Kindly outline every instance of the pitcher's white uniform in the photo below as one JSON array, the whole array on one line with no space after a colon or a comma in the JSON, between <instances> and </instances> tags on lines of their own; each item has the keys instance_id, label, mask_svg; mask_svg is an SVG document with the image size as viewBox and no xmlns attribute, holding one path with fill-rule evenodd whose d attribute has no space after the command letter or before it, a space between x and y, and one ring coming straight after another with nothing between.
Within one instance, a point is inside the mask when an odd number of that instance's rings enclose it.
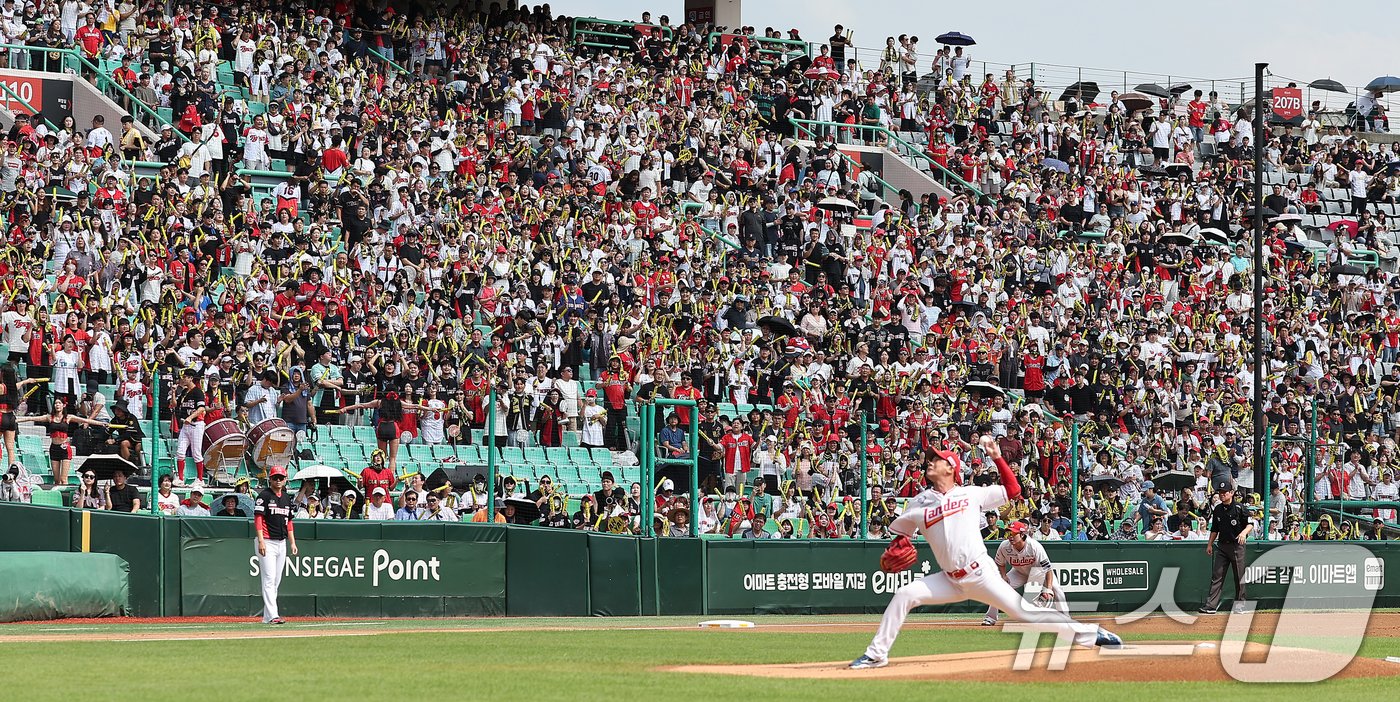
<instances>
[{"instance_id":1,"label":"pitcher's white uniform","mask_svg":"<svg viewBox=\"0 0 1400 702\"><path fill-rule=\"evenodd\" d=\"M1023 538L1023 549L1017 550L1009 539L1003 540L994 556L994 561L999 570L1006 574L1006 578L1011 587L1019 589L1031 582L1043 588L1052 567L1047 554L1040 542L1029 538ZM1068 605L1059 584L1055 583L1052 589L1053 595L1052 608L1068 614ZM994 605L987 610L986 618L995 621L1000 610Z\"/></svg>"},{"instance_id":2,"label":"pitcher's white uniform","mask_svg":"<svg viewBox=\"0 0 1400 702\"><path fill-rule=\"evenodd\" d=\"M1053 610L1028 607L1022 598L995 570L997 566L986 550L979 528L979 516L1008 503L1006 490L1002 485L982 486L958 485L945 494L930 488L910 500L905 510L890 526L891 533L912 537L918 532L926 538L937 562L938 570L900 588L885 611L879 629L864 655L878 661L884 661L908 614L914 607L970 600L978 601L1007 612L1017 620L1045 624L1047 632L1072 636L1075 643L1092 648L1098 638L1095 628L1078 625L1066 614Z\"/></svg>"}]
</instances>

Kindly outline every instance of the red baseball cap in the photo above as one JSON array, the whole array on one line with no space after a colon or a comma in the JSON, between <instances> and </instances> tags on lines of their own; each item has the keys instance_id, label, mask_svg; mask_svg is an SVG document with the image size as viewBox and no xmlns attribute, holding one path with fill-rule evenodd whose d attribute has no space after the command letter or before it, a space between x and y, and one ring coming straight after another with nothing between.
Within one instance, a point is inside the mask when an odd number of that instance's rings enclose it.
<instances>
[{"instance_id":1,"label":"red baseball cap","mask_svg":"<svg viewBox=\"0 0 1400 702\"><path fill-rule=\"evenodd\" d=\"M955 470L955 474L960 476L963 470L963 462L956 452L943 450L934 449L935 455L951 464Z\"/></svg>"},{"instance_id":2,"label":"red baseball cap","mask_svg":"<svg viewBox=\"0 0 1400 702\"><path fill-rule=\"evenodd\" d=\"M287 476L286 466L274 465L269 468L269 477L278 475L283 476Z\"/></svg>"},{"instance_id":3,"label":"red baseball cap","mask_svg":"<svg viewBox=\"0 0 1400 702\"><path fill-rule=\"evenodd\" d=\"M1015 521L1011 523L1007 527L1009 533L1014 534L1025 534L1029 532L1029 527L1024 521Z\"/></svg>"}]
</instances>

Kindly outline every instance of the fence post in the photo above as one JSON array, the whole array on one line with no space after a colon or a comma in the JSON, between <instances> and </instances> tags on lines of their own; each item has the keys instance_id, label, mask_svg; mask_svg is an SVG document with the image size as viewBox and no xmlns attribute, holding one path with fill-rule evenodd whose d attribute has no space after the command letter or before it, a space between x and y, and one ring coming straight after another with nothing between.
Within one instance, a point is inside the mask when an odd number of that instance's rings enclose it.
<instances>
[{"instance_id":1,"label":"fence post","mask_svg":"<svg viewBox=\"0 0 1400 702\"><path fill-rule=\"evenodd\" d=\"M1035 63L1031 61L1029 68L1030 73L1029 77L1034 83L1035 79Z\"/></svg>"},{"instance_id":2,"label":"fence post","mask_svg":"<svg viewBox=\"0 0 1400 702\"><path fill-rule=\"evenodd\" d=\"M1079 531L1079 507L1080 503L1079 488L1079 431L1078 422L1074 421L1071 425L1070 447L1071 491L1072 500L1071 505L1071 540L1077 540Z\"/></svg>"},{"instance_id":3,"label":"fence post","mask_svg":"<svg viewBox=\"0 0 1400 702\"><path fill-rule=\"evenodd\" d=\"M485 435L488 452L488 483L489 497L487 506L488 512L487 523L494 523L495 510L497 449L495 445L494 434L494 429L497 406L497 397L496 384L492 382L489 400L490 407L487 418Z\"/></svg>"},{"instance_id":4,"label":"fence post","mask_svg":"<svg viewBox=\"0 0 1400 702\"><path fill-rule=\"evenodd\" d=\"M861 514L860 518L859 535L862 540L868 539L868 524L867 520L869 511L867 487L868 477L868 429L870 418L867 412L862 411L861 415L860 468L859 484L860 496L860 506Z\"/></svg>"},{"instance_id":5,"label":"fence post","mask_svg":"<svg viewBox=\"0 0 1400 702\"><path fill-rule=\"evenodd\" d=\"M1272 455L1272 444L1273 430L1271 426L1266 428L1265 432L1262 473L1260 466L1255 466L1256 484L1260 486L1262 493L1263 523L1264 526L1262 540L1269 540L1269 530L1272 520L1270 511L1271 501ZM1259 481L1262 474L1262 482Z\"/></svg>"},{"instance_id":6,"label":"fence post","mask_svg":"<svg viewBox=\"0 0 1400 702\"><path fill-rule=\"evenodd\" d=\"M643 522L641 532L645 536L655 536L653 518L656 495L655 468L655 448L653 443L650 451L644 450L639 461L639 466L641 474L640 481L644 487L643 494L643 503L640 507L641 517ZM648 436L655 435L648 429L654 420L654 414L644 410L640 422L641 430ZM649 490L644 489L648 484L654 486Z\"/></svg>"},{"instance_id":7,"label":"fence post","mask_svg":"<svg viewBox=\"0 0 1400 702\"><path fill-rule=\"evenodd\" d=\"M161 443L159 435L161 394L159 364L157 363L152 366L153 375L152 382L152 410L150 430L151 446L151 475L150 510L151 514L158 514L155 497L159 480L158 464Z\"/></svg>"},{"instance_id":8,"label":"fence post","mask_svg":"<svg viewBox=\"0 0 1400 702\"><path fill-rule=\"evenodd\" d=\"M1311 415L1306 463L1305 490L1304 502L1305 506L1304 518L1306 521L1311 514L1315 497L1315 479L1318 437L1317 430L1317 401L1314 396L1311 405Z\"/></svg>"}]
</instances>

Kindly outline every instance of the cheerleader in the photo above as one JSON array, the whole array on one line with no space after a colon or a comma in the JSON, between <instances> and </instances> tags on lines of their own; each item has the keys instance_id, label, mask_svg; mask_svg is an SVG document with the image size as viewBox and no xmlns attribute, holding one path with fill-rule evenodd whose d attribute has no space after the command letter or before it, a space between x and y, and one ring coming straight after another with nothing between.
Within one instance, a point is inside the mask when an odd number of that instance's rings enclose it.
<instances>
[{"instance_id":1,"label":"cheerleader","mask_svg":"<svg viewBox=\"0 0 1400 702\"><path fill-rule=\"evenodd\" d=\"M16 450L16 439L18 427L15 411L20 401L20 391L24 386L37 384L45 381L37 378L26 379L22 381L18 380L14 364L7 362L0 366L0 436L3 440L5 455L10 466L18 465L20 461Z\"/></svg>"},{"instance_id":2,"label":"cheerleader","mask_svg":"<svg viewBox=\"0 0 1400 702\"><path fill-rule=\"evenodd\" d=\"M56 487L66 486L68 482L68 471L71 465L73 453L71 439L74 424L107 427L107 423L67 414L67 397L59 395L54 398L52 411L48 415L15 419L17 423L34 423L44 427L48 432L50 440L49 456L51 469Z\"/></svg>"}]
</instances>

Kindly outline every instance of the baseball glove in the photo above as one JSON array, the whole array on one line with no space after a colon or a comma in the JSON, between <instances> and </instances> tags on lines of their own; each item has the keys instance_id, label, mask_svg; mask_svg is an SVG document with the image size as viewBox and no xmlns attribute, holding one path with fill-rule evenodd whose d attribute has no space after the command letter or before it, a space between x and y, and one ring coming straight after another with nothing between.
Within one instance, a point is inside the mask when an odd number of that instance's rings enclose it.
<instances>
[{"instance_id":1,"label":"baseball glove","mask_svg":"<svg viewBox=\"0 0 1400 702\"><path fill-rule=\"evenodd\" d=\"M908 537L904 536L897 536L890 544L882 555L881 560L881 570L887 573L901 572L911 567L917 559L917 551Z\"/></svg>"}]
</instances>

